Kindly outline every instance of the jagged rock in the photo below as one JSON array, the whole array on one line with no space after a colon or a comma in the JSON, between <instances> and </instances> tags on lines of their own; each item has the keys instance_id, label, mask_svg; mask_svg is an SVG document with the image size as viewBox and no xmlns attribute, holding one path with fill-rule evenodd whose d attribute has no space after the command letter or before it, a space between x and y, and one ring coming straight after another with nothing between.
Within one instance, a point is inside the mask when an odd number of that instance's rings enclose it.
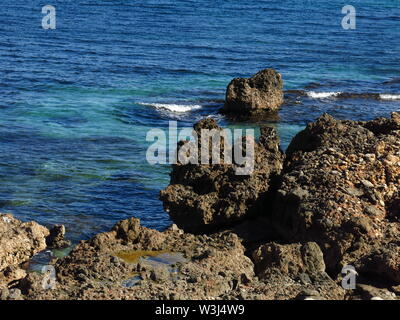
<instances>
[{"instance_id":1,"label":"jagged rock","mask_svg":"<svg viewBox=\"0 0 400 320\"><path fill-rule=\"evenodd\" d=\"M284 157L279 146L279 140L274 128L264 127L261 130L261 136L259 142L254 144L254 171L248 175L238 175L237 170L241 166L235 163L231 164L178 164L173 166L170 185L160 193L160 197L163 202L165 210L169 213L170 217L179 227L187 232L203 232L212 230L219 227L226 226L257 214L262 210L258 207L261 198L265 197L273 180L281 171ZM205 119L194 125L194 127L199 136L198 143L198 150L201 150L201 128L222 130L213 119ZM225 144L221 142L221 159L224 159ZM183 142L179 145L181 149L187 143Z\"/></svg>"},{"instance_id":2,"label":"jagged rock","mask_svg":"<svg viewBox=\"0 0 400 320\"><path fill-rule=\"evenodd\" d=\"M235 175L236 164L202 165L179 163L173 167L170 186L160 194L165 207L176 224L163 232L142 227L138 219L133 218L119 222L108 232L99 234L87 241L81 241L68 256L55 262L57 286L52 291L43 287L44 275L30 273L12 286L21 290L23 298L34 299L301 299L309 300L330 299L358 299L357 294L369 299L396 299L395 295L384 288L398 293L400 247L398 239L400 232L400 115L394 113L391 119L379 119L367 122L339 121L325 114L295 137L288 149L285 164L275 131L270 128L262 128L260 140L255 146L255 164L253 175L241 176ZM340 270L345 265L356 266L358 290L344 290L340 285ZM201 139L202 127L222 131L213 119L206 119L193 126ZM9 290L0 284L1 296L9 296ZM165 254L172 256L167 262L162 260ZM221 143L222 148L218 155L223 155L225 144ZM189 143L180 142L179 150ZM209 160L215 154L208 152Z\"/></svg>"},{"instance_id":3,"label":"jagged rock","mask_svg":"<svg viewBox=\"0 0 400 320\"><path fill-rule=\"evenodd\" d=\"M396 285L398 286L393 286L389 289L398 296L400 296L400 285Z\"/></svg>"},{"instance_id":4,"label":"jagged rock","mask_svg":"<svg viewBox=\"0 0 400 320\"><path fill-rule=\"evenodd\" d=\"M276 273L285 274L290 276L295 279L304 274L314 277L319 277L325 273L325 264L323 259L323 255L317 244L313 242L302 244L297 243L293 244L282 245L275 243L270 243L260 246L253 254L253 259L255 264L255 268L257 276L262 279L268 279L272 273Z\"/></svg>"},{"instance_id":5,"label":"jagged rock","mask_svg":"<svg viewBox=\"0 0 400 320\"><path fill-rule=\"evenodd\" d=\"M224 295L237 296L239 292L231 292L233 282L239 289L241 278L247 284L255 282L252 262L244 253L244 249L236 235L224 232L211 235L195 235L168 230L161 232L140 226L140 220L132 218L118 223L108 232L87 241L81 241L72 251L69 256L58 260L55 265L57 281L56 287L51 290L45 290L42 285L43 275L31 273L18 284L26 299L178 299L214 299ZM140 281L126 281L136 274L139 274ZM168 263L163 255L172 256ZM133 283L132 287L121 285L123 283ZM155 241L148 241L149 237L159 239Z\"/></svg>"},{"instance_id":6,"label":"jagged rock","mask_svg":"<svg viewBox=\"0 0 400 320\"><path fill-rule=\"evenodd\" d=\"M331 279L325 271L325 265L322 252L318 245L315 242L286 244L278 244L273 242L262 245L253 252L252 256L255 268L255 272L258 278L269 286L273 284L284 287L289 287L293 289L290 292L291 299L306 300L344 299L345 291L338 283ZM282 297L275 295L274 299L281 299Z\"/></svg>"},{"instance_id":7,"label":"jagged rock","mask_svg":"<svg viewBox=\"0 0 400 320\"><path fill-rule=\"evenodd\" d=\"M298 300L325 300L325 299L321 297L318 291L314 290L306 290L308 289L301 291L297 297L295 298Z\"/></svg>"},{"instance_id":8,"label":"jagged rock","mask_svg":"<svg viewBox=\"0 0 400 320\"><path fill-rule=\"evenodd\" d=\"M356 261L355 265L358 270L367 274L377 274L395 283L400 283L400 246L396 243L389 243L389 244L382 246L379 248L374 250L357 261Z\"/></svg>"},{"instance_id":9,"label":"jagged rock","mask_svg":"<svg viewBox=\"0 0 400 320\"><path fill-rule=\"evenodd\" d=\"M134 242L139 236L141 231L142 231L140 227L140 219L131 218L130 219L124 220L119 222L114 226L112 230L117 232L116 233L117 238L122 239L125 241L129 242Z\"/></svg>"},{"instance_id":10,"label":"jagged rock","mask_svg":"<svg viewBox=\"0 0 400 320\"><path fill-rule=\"evenodd\" d=\"M150 276L151 280L159 282L165 282L169 280L170 278L170 273L167 266L161 265L160 266L156 266L152 268Z\"/></svg>"},{"instance_id":11,"label":"jagged rock","mask_svg":"<svg viewBox=\"0 0 400 320\"><path fill-rule=\"evenodd\" d=\"M287 156L283 175L277 189L273 214L270 218L286 241L316 241L322 249L328 270L338 273L343 265L352 264L395 282L399 282L399 262L397 257L399 248L398 235L400 231L400 209L399 205L400 193L400 122L397 114L393 113L391 119L382 118L368 122L340 121L326 114L310 124L293 139L287 150ZM377 249L390 247L390 254L375 254Z\"/></svg>"},{"instance_id":12,"label":"jagged rock","mask_svg":"<svg viewBox=\"0 0 400 320\"><path fill-rule=\"evenodd\" d=\"M24 299L164 299L256 299L260 300L271 299L294 299L303 291L318 292L318 299L343 299L345 291L332 281L315 279L312 283L305 285L297 282L284 274L261 282L254 274L254 264L244 253L245 249L241 243L239 237L229 231L224 231L209 235L196 235L169 230L162 232L141 227L138 219L133 218L119 223L102 237L97 236L90 240L80 242L67 257L58 260L55 265L56 273L56 286L52 289L43 288L44 274L30 273L15 286L21 290ZM305 252L316 251L307 248L302 255L311 270L323 269L310 258L305 258ZM134 228L136 236L127 242L125 235ZM164 241L148 242L149 235ZM117 232L122 226L125 231L122 237ZM172 256L166 263L165 254ZM98 247L98 240L102 238L102 245Z\"/></svg>"},{"instance_id":13,"label":"jagged rock","mask_svg":"<svg viewBox=\"0 0 400 320\"><path fill-rule=\"evenodd\" d=\"M9 214L0 214L0 271L10 266L16 266L28 260L34 254L45 249L46 247L46 238L49 234L49 230L35 222L23 222L15 218Z\"/></svg>"},{"instance_id":14,"label":"jagged rock","mask_svg":"<svg viewBox=\"0 0 400 320\"><path fill-rule=\"evenodd\" d=\"M33 294L40 294L44 292L45 290L43 284L44 280L44 275L39 273L33 272L29 273L28 273L26 277L25 277L20 281L18 286L22 293L22 294L26 295Z\"/></svg>"},{"instance_id":15,"label":"jagged rock","mask_svg":"<svg viewBox=\"0 0 400 320\"><path fill-rule=\"evenodd\" d=\"M9 290L8 299L11 300L23 300L22 298L21 291L20 289L14 288L15 289L11 289Z\"/></svg>"},{"instance_id":16,"label":"jagged rock","mask_svg":"<svg viewBox=\"0 0 400 320\"><path fill-rule=\"evenodd\" d=\"M140 225L140 220L135 218L131 218L119 222L113 227L111 231L98 234L93 237L90 241L92 246L101 251L106 251L111 249L110 246L112 246L117 240L124 244L139 243L147 247L156 247L161 245L165 239L165 234L157 232L153 230L146 228L142 228Z\"/></svg>"},{"instance_id":17,"label":"jagged rock","mask_svg":"<svg viewBox=\"0 0 400 320\"><path fill-rule=\"evenodd\" d=\"M169 228L169 230L183 234L184 232L183 230L179 228L176 224L172 224Z\"/></svg>"},{"instance_id":18,"label":"jagged rock","mask_svg":"<svg viewBox=\"0 0 400 320\"><path fill-rule=\"evenodd\" d=\"M283 83L281 75L273 69L266 69L259 72L250 78L236 78L231 81L227 88L225 105L222 111L225 113L250 114L268 111L276 111L283 102Z\"/></svg>"},{"instance_id":19,"label":"jagged rock","mask_svg":"<svg viewBox=\"0 0 400 320\"><path fill-rule=\"evenodd\" d=\"M46 243L49 248L56 249L60 249L65 248L71 245L71 242L67 240L64 239L66 231L64 225L56 225L50 229L50 233L48 237L46 239Z\"/></svg>"},{"instance_id":20,"label":"jagged rock","mask_svg":"<svg viewBox=\"0 0 400 320\"><path fill-rule=\"evenodd\" d=\"M25 277L26 275L26 271L15 265L14 265L4 268L0 273L0 283L8 284L14 281L19 280Z\"/></svg>"},{"instance_id":21,"label":"jagged rock","mask_svg":"<svg viewBox=\"0 0 400 320\"><path fill-rule=\"evenodd\" d=\"M368 300L394 300L396 299L396 295L392 292L388 291L389 290L374 287L369 285L363 284L357 284L357 291L361 296L363 299ZM380 299L375 299L378 298Z\"/></svg>"},{"instance_id":22,"label":"jagged rock","mask_svg":"<svg viewBox=\"0 0 400 320\"><path fill-rule=\"evenodd\" d=\"M9 295L9 289L6 287L2 289L0 289L0 300L7 300L7 299Z\"/></svg>"}]
</instances>

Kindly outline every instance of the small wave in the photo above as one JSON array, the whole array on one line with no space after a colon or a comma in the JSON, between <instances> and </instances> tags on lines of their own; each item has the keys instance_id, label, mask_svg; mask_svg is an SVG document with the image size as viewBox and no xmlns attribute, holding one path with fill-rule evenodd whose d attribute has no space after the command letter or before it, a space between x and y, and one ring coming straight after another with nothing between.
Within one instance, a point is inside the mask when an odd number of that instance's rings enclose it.
<instances>
[{"instance_id":1,"label":"small wave","mask_svg":"<svg viewBox=\"0 0 400 320\"><path fill-rule=\"evenodd\" d=\"M398 94L380 94L379 96L381 100L400 100L400 95Z\"/></svg>"},{"instance_id":2,"label":"small wave","mask_svg":"<svg viewBox=\"0 0 400 320\"><path fill-rule=\"evenodd\" d=\"M385 100L400 100L400 95L398 94L368 93L360 93L338 92L323 92L307 91L306 94L308 96L315 99L325 99L329 98L342 99L364 99Z\"/></svg>"},{"instance_id":3,"label":"small wave","mask_svg":"<svg viewBox=\"0 0 400 320\"><path fill-rule=\"evenodd\" d=\"M320 92L310 91L306 93L309 97L318 99L322 99L326 98L335 97L341 94L341 92Z\"/></svg>"},{"instance_id":4,"label":"small wave","mask_svg":"<svg viewBox=\"0 0 400 320\"><path fill-rule=\"evenodd\" d=\"M202 106L200 105L187 105L171 104L151 103L138 103L139 105L148 106L158 109L162 109L167 110L173 112L181 113L188 112L202 108Z\"/></svg>"}]
</instances>

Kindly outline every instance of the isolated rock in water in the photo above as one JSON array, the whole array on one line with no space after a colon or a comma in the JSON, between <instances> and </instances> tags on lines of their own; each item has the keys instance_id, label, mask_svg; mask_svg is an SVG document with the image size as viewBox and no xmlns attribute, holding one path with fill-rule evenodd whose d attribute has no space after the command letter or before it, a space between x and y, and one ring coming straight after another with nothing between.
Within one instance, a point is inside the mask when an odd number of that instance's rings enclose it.
<instances>
[{"instance_id":1,"label":"isolated rock in water","mask_svg":"<svg viewBox=\"0 0 400 320\"><path fill-rule=\"evenodd\" d=\"M382 118L367 122L341 121L325 114L297 135L288 147L284 172L277 191L274 213L271 220L275 222L282 236L289 241L316 241L322 249L328 270L338 272L345 264L356 264L360 268L387 278L396 282L400 280L396 273L399 269L398 261L393 254L399 247L398 237L400 230L400 117L395 112L390 120ZM374 254L378 248L390 248L389 253Z\"/></svg>"},{"instance_id":2,"label":"isolated rock in water","mask_svg":"<svg viewBox=\"0 0 400 320\"><path fill-rule=\"evenodd\" d=\"M10 266L16 266L28 260L34 254L45 249L46 247L46 238L49 234L49 230L35 222L23 222L15 218L9 214L0 214L0 271Z\"/></svg>"},{"instance_id":3,"label":"isolated rock in water","mask_svg":"<svg viewBox=\"0 0 400 320\"><path fill-rule=\"evenodd\" d=\"M72 243L69 241L64 239L66 230L64 225L55 225L54 227L50 229L50 233L48 237L46 239L47 246L50 248L59 249L67 247Z\"/></svg>"},{"instance_id":4,"label":"isolated rock in water","mask_svg":"<svg viewBox=\"0 0 400 320\"><path fill-rule=\"evenodd\" d=\"M292 244L282 245L274 243L270 243L260 246L253 254L253 259L255 264L255 268L257 276L262 279L268 279L270 275L276 273L285 274L290 276L296 278L304 274L314 277L319 276L325 272L325 264L323 259L323 255L318 245L314 242L310 242L303 244Z\"/></svg>"},{"instance_id":5,"label":"isolated rock in water","mask_svg":"<svg viewBox=\"0 0 400 320\"><path fill-rule=\"evenodd\" d=\"M163 202L165 209L178 227L188 232L205 232L219 227L226 226L250 216L261 212L260 203L265 196L274 178L281 173L284 156L279 147L279 141L276 132L273 128L265 127L261 129L261 136L259 142L254 144L254 171L248 175L238 175L236 170L242 166L235 164L185 164L179 163L173 166L170 185L160 193L160 197ZM222 130L213 119L205 119L194 125L195 130L199 135L199 145L197 149L201 150L201 128ZM220 155L224 159L224 144L222 143ZM181 142L179 147L180 151L188 142Z\"/></svg>"},{"instance_id":6,"label":"isolated rock in water","mask_svg":"<svg viewBox=\"0 0 400 320\"><path fill-rule=\"evenodd\" d=\"M249 114L267 111L276 111L283 102L283 82L281 74L280 74L273 69L266 69L259 72L250 78L236 78L231 81L227 88L225 105L222 112L228 113Z\"/></svg>"}]
</instances>

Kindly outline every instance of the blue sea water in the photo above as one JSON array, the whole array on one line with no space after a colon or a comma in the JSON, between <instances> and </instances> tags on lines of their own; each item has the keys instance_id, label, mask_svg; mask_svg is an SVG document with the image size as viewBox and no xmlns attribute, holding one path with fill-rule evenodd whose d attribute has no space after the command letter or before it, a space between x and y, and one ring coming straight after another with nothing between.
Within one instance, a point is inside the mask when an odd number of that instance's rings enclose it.
<instances>
[{"instance_id":1,"label":"blue sea water","mask_svg":"<svg viewBox=\"0 0 400 320\"><path fill-rule=\"evenodd\" d=\"M169 183L169 165L153 166L146 163L146 132L153 128L167 128L169 120L177 120L180 127L192 126L193 122L206 116L214 116L224 126L257 127L263 122L278 128L284 148L296 133L325 111L339 118L367 120L379 116L386 116L400 108L400 4L398 0L331 1L151 0L136 1L64 0L16 0L2 2L0 12L0 212L12 212L19 218L47 224L64 223L72 240L84 239L111 226L117 221L133 216L141 218L144 225L160 229L165 228L170 222L158 198L159 191ZM217 113L222 105L226 86L233 77L249 76L266 67L273 67L283 74L287 99L276 119L236 124ZM48 4L55 6L57 22L56 30L45 30L41 28L42 7ZM357 11L356 30L343 30L341 8L347 4L353 4ZM328 92L369 93L392 94L384 99L362 98L340 99Z\"/></svg>"}]
</instances>

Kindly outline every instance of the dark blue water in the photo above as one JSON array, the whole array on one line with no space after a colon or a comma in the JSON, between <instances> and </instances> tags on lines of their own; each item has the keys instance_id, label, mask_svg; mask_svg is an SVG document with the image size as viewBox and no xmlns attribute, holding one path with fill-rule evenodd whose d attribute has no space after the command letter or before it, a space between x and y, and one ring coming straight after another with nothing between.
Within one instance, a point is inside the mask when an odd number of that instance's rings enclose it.
<instances>
[{"instance_id":1,"label":"dark blue water","mask_svg":"<svg viewBox=\"0 0 400 320\"><path fill-rule=\"evenodd\" d=\"M65 223L73 240L85 238L112 225L117 221L134 215L141 218L144 225L161 229L170 223L158 198L159 191L169 183L169 166L151 166L146 162L145 153L150 143L145 140L146 132L153 127L165 128L170 120L178 120L180 126L188 126L205 115L215 116L222 125L256 127L261 123L234 123L217 114L223 100L226 86L233 77L248 76L266 67L274 67L284 76L287 102L280 111L280 119L264 120L278 129L285 147L293 135L323 112L331 112L335 117L367 120L400 109L400 4L398 0L376 1L351 1L357 10L357 30L343 30L341 25L343 1L243 1L239 0L175 1L134 1L62 0L40 1L13 0L2 3L0 7L0 211L13 213L22 219L33 219L45 224ZM57 30L41 29L41 7L48 4L55 5L57 12ZM328 96L327 92L373 93L392 94L384 99L362 98L342 99Z\"/></svg>"}]
</instances>

